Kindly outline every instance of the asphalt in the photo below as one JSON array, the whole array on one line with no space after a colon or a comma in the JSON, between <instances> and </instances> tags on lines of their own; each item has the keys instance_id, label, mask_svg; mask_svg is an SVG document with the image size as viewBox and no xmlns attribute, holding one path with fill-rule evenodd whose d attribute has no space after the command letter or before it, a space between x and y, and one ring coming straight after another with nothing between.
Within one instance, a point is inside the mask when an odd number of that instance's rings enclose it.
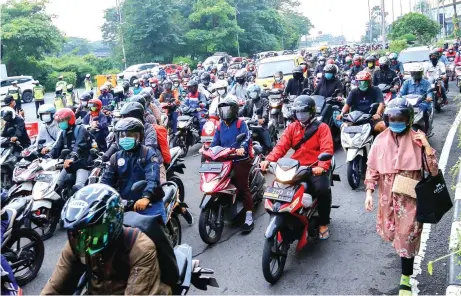
<instances>
[{"instance_id":1,"label":"asphalt","mask_svg":"<svg viewBox=\"0 0 461 296\"><path fill-rule=\"evenodd\" d=\"M183 242L192 246L194 257L200 260L202 266L213 269L220 287L202 291L191 289L190 294L371 294L375 295L390 294L397 294L400 275L400 260L390 243L384 242L378 235L375 228L376 210L371 213L364 211L365 192L363 185L357 190L351 190L346 179L345 155L342 149L335 151L337 170L342 180L333 186L333 204L341 206L337 209L332 209L331 236L329 240L314 242L299 253L295 253L295 244L290 250L284 274L279 282L274 285L268 284L264 279L261 268L261 261L264 239L264 231L268 224L268 215L260 204L255 213L255 228L249 235L241 235L240 228L243 218L226 227L220 242L212 246L208 246L201 241L198 231L199 204L202 196L199 186L199 174L200 158L197 153L200 146L196 144L185 159L186 171L181 177L186 187L186 201L195 220L192 226L187 225L182 218ZM448 213L439 224L433 226L427 244L425 258L422 265L423 271L418 277L420 293L427 295L444 294L446 286L446 262L438 262L434 267L434 276L428 276L426 265L428 260L432 260L447 253L452 214ZM66 240L66 233L59 227L54 236L45 242L45 259L37 278L22 288L25 294L39 294L52 272L59 257L60 252ZM451 124L459 108L453 100L458 93L450 92L450 103L441 113L437 113L434 120L434 135L429 141L440 154ZM447 165L447 171L455 165L460 153L457 140L453 145ZM33 120L34 104L23 104L27 120ZM452 184L452 176L446 172L447 183ZM268 184L273 180L268 174L266 178ZM453 85L452 90L457 90Z\"/></svg>"}]
</instances>

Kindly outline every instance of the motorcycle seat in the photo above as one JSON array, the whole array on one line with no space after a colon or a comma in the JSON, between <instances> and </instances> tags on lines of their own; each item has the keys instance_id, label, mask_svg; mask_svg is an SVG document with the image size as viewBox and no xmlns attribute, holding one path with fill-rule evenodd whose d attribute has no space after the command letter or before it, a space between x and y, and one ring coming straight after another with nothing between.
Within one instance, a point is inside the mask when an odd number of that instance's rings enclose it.
<instances>
[{"instance_id":1,"label":"motorcycle seat","mask_svg":"<svg viewBox=\"0 0 461 296\"><path fill-rule=\"evenodd\" d=\"M254 154L257 155L263 154L263 150L262 146L258 145L253 145Z\"/></svg>"},{"instance_id":2,"label":"motorcycle seat","mask_svg":"<svg viewBox=\"0 0 461 296\"><path fill-rule=\"evenodd\" d=\"M188 262L187 259L187 257L182 251L175 248L174 251L174 252L178 266L179 272L180 282L182 283L184 280L186 274Z\"/></svg>"},{"instance_id":3,"label":"motorcycle seat","mask_svg":"<svg viewBox=\"0 0 461 296\"><path fill-rule=\"evenodd\" d=\"M176 147L174 147L170 149L170 154L172 159L174 159L179 153L180 155L181 150L182 149L178 146Z\"/></svg>"},{"instance_id":4,"label":"motorcycle seat","mask_svg":"<svg viewBox=\"0 0 461 296\"><path fill-rule=\"evenodd\" d=\"M171 182L168 182L164 184L163 183L162 188L164 192L163 203L165 204L169 204L173 199L177 190L177 189L176 185Z\"/></svg>"}]
</instances>

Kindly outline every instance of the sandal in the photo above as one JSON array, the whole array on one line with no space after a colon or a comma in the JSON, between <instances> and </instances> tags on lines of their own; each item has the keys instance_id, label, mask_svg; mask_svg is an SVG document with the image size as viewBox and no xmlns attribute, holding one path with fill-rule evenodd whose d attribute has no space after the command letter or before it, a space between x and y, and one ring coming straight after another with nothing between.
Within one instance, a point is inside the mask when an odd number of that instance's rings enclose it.
<instances>
[{"instance_id":1,"label":"sandal","mask_svg":"<svg viewBox=\"0 0 461 296\"><path fill-rule=\"evenodd\" d=\"M400 285L399 288L399 296L411 296L412 294L411 287L410 287L406 285Z\"/></svg>"},{"instance_id":2,"label":"sandal","mask_svg":"<svg viewBox=\"0 0 461 296\"><path fill-rule=\"evenodd\" d=\"M319 239L322 240L327 240L330 236L330 232L329 228L323 232L320 232L319 230Z\"/></svg>"}]
</instances>

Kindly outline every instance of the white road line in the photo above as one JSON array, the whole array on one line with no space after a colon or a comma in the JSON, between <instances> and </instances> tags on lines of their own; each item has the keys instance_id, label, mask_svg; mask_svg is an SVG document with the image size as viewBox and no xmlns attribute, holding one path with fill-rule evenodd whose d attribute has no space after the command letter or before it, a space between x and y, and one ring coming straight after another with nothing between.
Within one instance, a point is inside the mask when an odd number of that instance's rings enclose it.
<instances>
[{"instance_id":1,"label":"white road line","mask_svg":"<svg viewBox=\"0 0 461 296\"><path fill-rule=\"evenodd\" d=\"M431 224L424 224L421 236L421 243L418 255L415 258L413 274L411 278L412 290L412 295L418 295L419 291L418 286L419 283L416 279L417 276L422 273L421 263L422 263L425 256L425 252L431 229ZM457 129L461 121L461 111L459 111L449 131L441 153L439 158L438 165L442 172L445 174L446 167L448 159L455 135L456 135Z\"/></svg>"}]
</instances>

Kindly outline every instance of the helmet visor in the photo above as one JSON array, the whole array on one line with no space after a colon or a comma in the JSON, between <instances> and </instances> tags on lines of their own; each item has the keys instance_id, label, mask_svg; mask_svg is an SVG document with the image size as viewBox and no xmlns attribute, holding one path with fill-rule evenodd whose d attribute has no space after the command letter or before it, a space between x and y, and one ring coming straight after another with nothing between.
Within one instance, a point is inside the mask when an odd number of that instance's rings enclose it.
<instances>
[{"instance_id":1,"label":"helmet visor","mask_svg":"<svg viewBox=\"0 0 461 296\"><path fill-rule=\"evenodd\" d=\"M403 110L399 108L390 108L385 111L385 116L388 118L389 122L407 122L409 117L408 110L406 109Z\"/></svg>"},{"instance_id":2,"label":"helmet visor","mask_svg":"<svg viewBox=\"0 0 461 296\"><path fill-rule=\"evenodd\" d=\"M122 132L118 132L118 134L119 138L123 138L128 137L138 139L140 139L140 133L135 131L120 131Z\"/></svg>"},{"instance_id":3,"label":"helmet visor","mask_svg":"<svg viewBox=\"0 0 461 296\"><path fill-rule=\"evenodd\" d=\"M222 120L227 120L232 119L233 115L232 107L227 105L226 105L219 107L219 113L221 117Z\"/></svg>"},{"instance_id":4,"label":"helmet visor","mask_svg":"<svg viewBox=\"0 0 461 296\"><path fill-rule=\"evenodd\" d=\"M71 246L78 254L83 255L88 254L93 255L99 252L104 249L108 245L109 241L109 237L110 225L108 224L95 225L95 226L77 230L68 231L68 239Z\"/></svg>"}]
</instances>

